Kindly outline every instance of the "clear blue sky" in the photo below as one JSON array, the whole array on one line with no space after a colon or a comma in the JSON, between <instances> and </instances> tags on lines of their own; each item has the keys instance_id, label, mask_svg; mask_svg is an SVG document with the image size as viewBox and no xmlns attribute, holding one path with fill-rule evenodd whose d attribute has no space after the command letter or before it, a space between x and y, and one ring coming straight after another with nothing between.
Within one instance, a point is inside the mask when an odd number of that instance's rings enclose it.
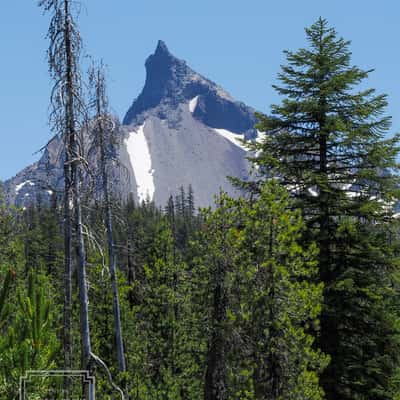
<instances>
[{"instance_id":1,"label":"clear blue sky","mask_svg":"<svg viewBox=\"0 0 400 400\"><path fill-rule=\"evenodd\" d=\"M266 0L141 0L82 0L84 7L79 20L86 51L96 58L102 58L109 67L109 94L113 108L121 118L143 86L145 76L144 61L154 50L158 39L163 39L176 56L184 59L196 70L221 85L236 98L262 111L268 112L270 104L279 100L271 88L283 60L283 49L296 49L305 45L304 27L310 25L320 16L325 17L341 36L352 41L353 62L363 68L376 68L367 84L389 95L388 114L393 116L393 131L400 131L400 22L400 2L396 0L282 0L278 1ZM0 179L7 179L39 157L32 154L51 138L47 123L50 85L45 57L47 43L45 36L49 18L43 15L35 0L14 0L3 3L0 18L0 104L1 110Z\"/></svg>"}]
</instances>

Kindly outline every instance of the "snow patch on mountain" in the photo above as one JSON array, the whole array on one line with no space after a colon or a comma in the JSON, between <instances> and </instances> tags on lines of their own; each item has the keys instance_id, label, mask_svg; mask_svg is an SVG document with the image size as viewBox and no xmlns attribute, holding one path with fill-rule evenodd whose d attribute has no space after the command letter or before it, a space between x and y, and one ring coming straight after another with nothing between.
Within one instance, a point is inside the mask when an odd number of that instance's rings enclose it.
<instances>
[{"instance_id":1,"label":"snow patch on mountain","mask_svg":"<svg viewBox=\"0 0 400 400\"><path fill-rule=\"evenodd\" d=\"M198 98L199 96L198 96L194 97L194 98L190 100L189 105L189 110L192 114L195 110L197 106L198 100Z\"/></svg>"},{"instance_id":2,"label":"snow patch on mountain","mask_svg":"<svg viewBox=\"0 0 400 400\"><path fill-rule=\"evenodd\" d=\"M257 133L256 142L258 143L262 143L266 136L266 132L265 132L258 130L257 129Z\"/></svg>"},{"instance_id":3,"label":"snow patch on mountain","mask_svg":"<svg viewBox=\"0 0 400 400\"><path fill-rule=\"evenodd\" d=\"M17 194L25 185L29 184L30 186L34 186L35 184L30 180L26 180L28 181L25 181L17 185L16 184L15 191Z\"/></svg>"},{"instance_id":4,"label":"snow patch on mountain","mask_svg":"<svg viewBox=\"0 0 400 400\"><path fill-rule=\"evenodd\" d=\"M266 132L261 131L257 130L257 136L255 140L257 144L262 144L266 136ZM260 149L255 152L255 156L257 157L263 152ZM259 168L259 164L255 165L255 169L258 170Z\"/></svg>"},{"instance_id":5,"label":"snow patch on mountain","mask_svg":"<svg viewBox=\"0 0 400 400\"><path fill-rule=\"evenodd\" d=\"M245 139L243 134L238 134L225 129L221 129L215 128L214 129L218 134L222 136L228 140L232 143L246 151L247 151L247 149L245 145L240 141Z\"/></svg>"},{"instance_id":6,"label":"snow patch on mountain","mask_svg":"<svg viewBox=\"0 0 400 400\"><path fill-rule=\"evenodd\" d=\"M125 140L132 168L138 188L138 195L139 201L144 201L148 197L152 200L154 195L155 189L153 174L154 174L154 169L152 169L152 163L148 143L144 133L145 123L136 130L130 132L128 138Z\"/></svg>"}]
</instances>

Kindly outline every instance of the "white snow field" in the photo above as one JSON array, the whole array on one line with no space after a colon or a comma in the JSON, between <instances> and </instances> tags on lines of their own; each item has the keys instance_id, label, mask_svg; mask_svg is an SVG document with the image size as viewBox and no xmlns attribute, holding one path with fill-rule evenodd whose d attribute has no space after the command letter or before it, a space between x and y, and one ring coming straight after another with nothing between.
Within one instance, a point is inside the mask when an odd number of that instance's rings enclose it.
<instances>
[{"instance_id":1,"label":"white snow field","mask_svg":"<svg viewBox=\"0 0 400 400\"><path fill-rule=\"evenodd\" d=\"M189 110L192 114L194 112L197 106L198 98L200 96L198 96L194 97L194 98L190 100L189 105Z\"/></svg>"},{"instance_id":2,"label":"white snow field","mask_svg":"<svg viewBox=\"0 0 400 400\"><path fill-rule=\"evenodd\" d=\"M244 139L244 134L238 134L225 129L220 129L214 128L214 129L217 133L225 138L237 146L241 148L246 151L248 150L245 145L240 141Z\"/></svg>"},{"instance_id":3,"label":"white snow field","mask_svg":"<svg viewBox=\"0 0 400 400\"><path fill-rule=\"evenodd\" d=\"M153 198L155 189L153 176L154 170L152 167L151 158L147 141L144 132L145 123L135 131L130 132L129 137L125 139L128 153L137 185L139 202L146 200L147 196L151 201Z\"/></svg>"}]
</instances>

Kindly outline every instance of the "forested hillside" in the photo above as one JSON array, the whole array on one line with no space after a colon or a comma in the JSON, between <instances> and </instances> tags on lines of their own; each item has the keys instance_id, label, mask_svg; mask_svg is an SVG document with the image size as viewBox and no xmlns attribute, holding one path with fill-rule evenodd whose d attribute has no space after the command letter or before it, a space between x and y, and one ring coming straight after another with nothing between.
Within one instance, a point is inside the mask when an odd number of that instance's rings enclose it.
<instances>
[{"instance_id":1,"label":"forested hillside","mask_svg":"<svg viewBox=\"0 0 400 400\"><path fill-rule=\"evenodd\" d=\"M326 359L314 348L310 328L317 329L322 297L322 285L312 282L316 276L316 246L301 246L304 225L299 212L288 210L289 196L275 184L266 185L258 201L233 200L223 195L218 198L216 211L205 210L198 214L194 214L193 193L182 193L170 201L164 210L158 209L150 202L137 206L132 202L123 204L113 201L115 249L117 263L123 336L127 368L125 373L119 373L113 319L112 292L107 253L107 237L103 223L105 212L104 204L91 205L84 214L87 249L87 279L93 352L109 365L116 380L129 391L131 398L151 399L158 398L190 399L205 398L260 398L276 384L280 387L286 382L299 393L313 392L320 399L317 373L326 363ZM64 292L62 218L61 209L55 200L50 207L39 204L24 211L1 211L1 242L2 307L1 372L4 380L1 386L2 398L15 398L19 378L26 369L63 369L62 337ZM78 308L74 289L72 313L72 366L79 370L81 355ZM112 391L102 370L98 370L98 396ZM268 363L269 357L276 358L275 373L269 378ZM72 272L73 288L77 280L75 264Z\"/></svg>"}]
</instances>

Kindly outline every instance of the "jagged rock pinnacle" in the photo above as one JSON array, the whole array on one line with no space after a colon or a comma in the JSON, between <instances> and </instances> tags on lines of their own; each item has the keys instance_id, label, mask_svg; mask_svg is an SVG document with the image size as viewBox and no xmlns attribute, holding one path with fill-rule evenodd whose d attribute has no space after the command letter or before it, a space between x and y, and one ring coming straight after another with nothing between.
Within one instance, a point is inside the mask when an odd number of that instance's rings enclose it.
<instances>
[{"instance_id":1,"label":"jagged rock pinnacle","mask_svg":"<svg viewBox=\"0 0 400 400\"><path fill-rule=\"evenodd\" d=\"M141 93L129 109L124 119L125 124L130 124L134 117L144 111L152 108L158 105L164 98L173 96L174 91L178 83L175 75L178 70L182 71L186 68L186 63L176 58L170 53L166 44L159 39L155 52L148 57L145 63L146 71L146 79L144 87Z\"/></svg>"},{"instance_id":2,"label":"jagged rock pinnacle","mask_svg":"<svg viewBox=\"0 0 400 400\"><path fill-rule=\"evenodd\" d=\"M215 83L207 79L190 68L185 61L177 58L170 52L165 42L159 39L155 52L146 59L146 79L144 87L141 93L132 104L123 121L125 125L135 124L143 117L143 113L154 112L161 118L175 115L174 111L182 104L186 104L196 96L198 105L192 116L211 126L219 127L221 123L221 118L233 121L226 126L239 128L241 132L248 130L253 123L253 116L249 116L248 110L241 110L241 105L234 100L231 96Z\"/></svg>"},{"instance_id":3,"label":"jagged rock pinnacle","mask_svg":"<svg viewBox=\"0 0 400 400\"><path fill-rule=\"evenodd\" d=\"M157 46L155 53L156 54L170 54L170 53L167 46L165 42L161 40L159 40Z\"/></svg>"},{"instance_id":4,"label":"jagged rock pinnacle","mask_svg":"<svg viewBox=\"0 0 400 400\"><path fill-rule=\"evenodd\" d=\"M159 40L155 51L152 55L150 55L146 61L146 69L149 74L149 67L151 73L151 68L152 64L161 64L168 68L173 64L183 62L173 56L168 49L168 48L164 41Z\"/></svg>"}]
</instances>

